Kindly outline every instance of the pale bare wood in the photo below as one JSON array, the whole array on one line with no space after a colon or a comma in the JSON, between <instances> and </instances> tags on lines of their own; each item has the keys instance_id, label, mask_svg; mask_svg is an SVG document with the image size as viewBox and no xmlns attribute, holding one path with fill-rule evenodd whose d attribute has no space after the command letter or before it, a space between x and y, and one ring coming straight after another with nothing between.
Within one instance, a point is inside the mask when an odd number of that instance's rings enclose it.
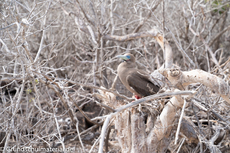
<instances>
[{"instance_id":1,"label":"pale bare wood","mask_svg":"<svg viewBox=\"0 0 230 153\"><path fill-rule=\"evenodd\" d=\"M168 78L171 83L175 86L181 89L182 89L189 85L193 83L199 83L203 84L211 89L220 95L223 99L229 103L230 103L229 95L230 91L230 88L228 84L222 79L217 76L214 75L199 69L188 71L181 71L178 69L166 70L160 70L160 71L164 76Z\"/></svg>"},{"instance_id":2,"label":"pale bare wood","mask_svg":"<svg viewBox=\"0 0 230 153\"><path fill-rule=\"evenodd\" d=\"M162 146L158 143L162 140L167 141L164 137L168 137L172 128L172 124L174 121L177 110L183 106L183 100L180 95L194 94L194 92L180 91L174 92L168 92L157 94L140 99L126 105L124 105L116 109L115 112L107 116L106 121L103 125L103 129L101 133L101 140L99 153L102 153L102 150L104 142L104 134L111 118L116 115L115 123L115 127L118 132L117 134L119 143L123 152L130 152L130 148L132 145L131 152L134 153L138 153L141 149L146 151L148 153L157 151L156 147L160 150L163 150L165 146L163 144ZM158 118L153 129L152 129L148 135L145 132L145 124L142 117L134 106L136 106L142 103L155 99L155 98L172 96L174 95L171 99L169 103L167 103L163 110L161 114ZM112 104L119 104L119 102L115 102L116 100L114 95ZM159 149L159 144L162 148ZM158 145L152 145L157 143ZM110 95L108 99L110 99ZM138 146L135 144L139 144Z\"/></svg>"}]
</instances>

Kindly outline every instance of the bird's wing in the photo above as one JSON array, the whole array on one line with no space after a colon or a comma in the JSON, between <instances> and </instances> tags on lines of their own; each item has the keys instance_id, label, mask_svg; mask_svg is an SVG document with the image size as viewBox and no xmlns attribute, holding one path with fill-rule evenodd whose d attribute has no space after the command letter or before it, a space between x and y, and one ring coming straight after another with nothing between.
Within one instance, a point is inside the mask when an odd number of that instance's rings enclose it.
<instances>
[{"instance_id":1,"label":"bird's wing","mask_svg":"<svg viewBox=\"0 0 230 153\"><path fill-rule=\"evenodd\" d=\"M131 88L141 95L143 96L147 96L157 93L159 91L160 87L152 83L149 79L149 75L144 72L140 71L134 71L128 75L126 79L127 79L127 82Z\"/></svg>"}]
</instances>

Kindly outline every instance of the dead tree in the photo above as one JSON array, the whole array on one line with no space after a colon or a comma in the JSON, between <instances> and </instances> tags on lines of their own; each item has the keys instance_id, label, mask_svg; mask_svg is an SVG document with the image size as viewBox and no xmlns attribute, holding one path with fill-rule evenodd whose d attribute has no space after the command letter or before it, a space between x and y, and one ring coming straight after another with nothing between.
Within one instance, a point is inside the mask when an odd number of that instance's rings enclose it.
<instances>
[{"instance_id":1,"label":"dead tree","mask_svg":"<svg viewBox=\"0 0 230 153\"><path fill-rule=\"evenodd\" d=\"M97 152L100 132L101 134L100 152L102 150L104 137L107 123L111 123L111 133L106 135L105 146L116 152L121 151L125 152L152 151L157 147L159 152L167 149L173 152L199 152L225 150L229 149L229 121L228 117L229 105L229 85L230 60L229 55L229 1L216 0L202 1L192 0L188 1L136 0L129 1L119 0L78 0L68 1L62 0L52 1L48 0L30 1L26 0L14 1L5 0L0 2L0 14L1 18L0 39L0 146L5 148L18 147L39 147L64 149L75 146L76 152ZM158 94L130 103L133 99L116 88L118 85L123 92L122 86L115 82L117 63L113 58L117 55L126 52L132 52L140 59L138 65L152 73L153 77L162 78L162 83L167 86ZM102 134L100 127L103 123ZM116 124L116 131L112 124Z\"/></svg>"},{"instance_id":2,"label":"dead tree","mask_svg":"<svg viewBox=\"0 0 230 153\"><path fill-rule=\"evenodd\" d=\"M116 100L116 96L110 93L100 91L105 103L115 109L115 112L107 116L101 132L101 138L99 152L103 153L103 144L107 126L114 116L115 129L117 130L117 136L122 152L129 152L136 153L143 152L147 153L160 152L165 152L168 148L174 136L171 133L173 127L177 124L178 120L175 120L176 114L182 109L175 141L176 145L180 130L181 122L183 117L183 113L188 101L191 101L195 95L195 91L187 92L183 93L179 92L174 92L170 93L166 92L163 94L158 94L144 98L123 106ZM146 32L119 37L120 36L105 36L105 37L113 40L122 41L149 36L156 39L164 51L165 59L165 68L157 70L169 80L172 85L170 89L171 91L180 90L185 90L187 86L193 83L200 83L212 89L215 93L220 95L226 102L230 103L229 97L230 89L228 84L222 79L216 76L201 70L183 71L173 68L172 56L173 52L169 44L162 36L158 30L154 29ZM154 112L148 112L149 114L148 122L146 123L143 115L142 114L141 104L156 99L155 104L160 106L159 99L167 96L171 97L168 103L163 106L162 112L154 116L150 114ZM191 143L198 143L199 140L194 128L190 122L186 122L184 128L181 132L187 141ZM214 151L220 152L218 148L213 144L216 139L211 141L212 145L206 144L212 153ZM182 94L187 94L187 96L182 96Z\"/></svg>"}]
</instances>

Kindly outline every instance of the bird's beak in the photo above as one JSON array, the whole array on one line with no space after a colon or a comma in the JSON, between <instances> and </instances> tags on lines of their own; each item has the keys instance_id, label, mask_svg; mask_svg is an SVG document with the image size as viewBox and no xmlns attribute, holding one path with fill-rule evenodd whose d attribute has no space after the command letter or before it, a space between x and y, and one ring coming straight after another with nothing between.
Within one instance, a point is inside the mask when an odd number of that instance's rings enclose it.
<instances>
[{"instance_id":1,"label":"bird's beak","mask_svg":"<svg viewBox=\"0 0 230 153\"><path fill-rule=\"evenodd\" d=\"M120 58L126 61L127 60L128 60L127 56L123 55L118 55L115 57Z\"/></svg>"}]
</instances>

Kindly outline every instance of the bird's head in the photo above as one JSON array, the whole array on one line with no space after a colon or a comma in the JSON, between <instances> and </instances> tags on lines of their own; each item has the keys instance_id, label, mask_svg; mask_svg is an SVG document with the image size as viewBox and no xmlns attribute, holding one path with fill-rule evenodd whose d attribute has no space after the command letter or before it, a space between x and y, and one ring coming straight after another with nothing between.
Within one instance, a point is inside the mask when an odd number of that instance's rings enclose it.
<instances>
[{"instance_id":1,"label":"bird's head","mask_svg":"<svg viewBox=\"0 0 230 153\"><path fill-rule=\"evenodd\" d=\"M129 62L135 62L135 59L133 55L129 53L127 53L123 55L118 55L115 57L120 58L124 61Z\"/></svg>"}]
</instances>

